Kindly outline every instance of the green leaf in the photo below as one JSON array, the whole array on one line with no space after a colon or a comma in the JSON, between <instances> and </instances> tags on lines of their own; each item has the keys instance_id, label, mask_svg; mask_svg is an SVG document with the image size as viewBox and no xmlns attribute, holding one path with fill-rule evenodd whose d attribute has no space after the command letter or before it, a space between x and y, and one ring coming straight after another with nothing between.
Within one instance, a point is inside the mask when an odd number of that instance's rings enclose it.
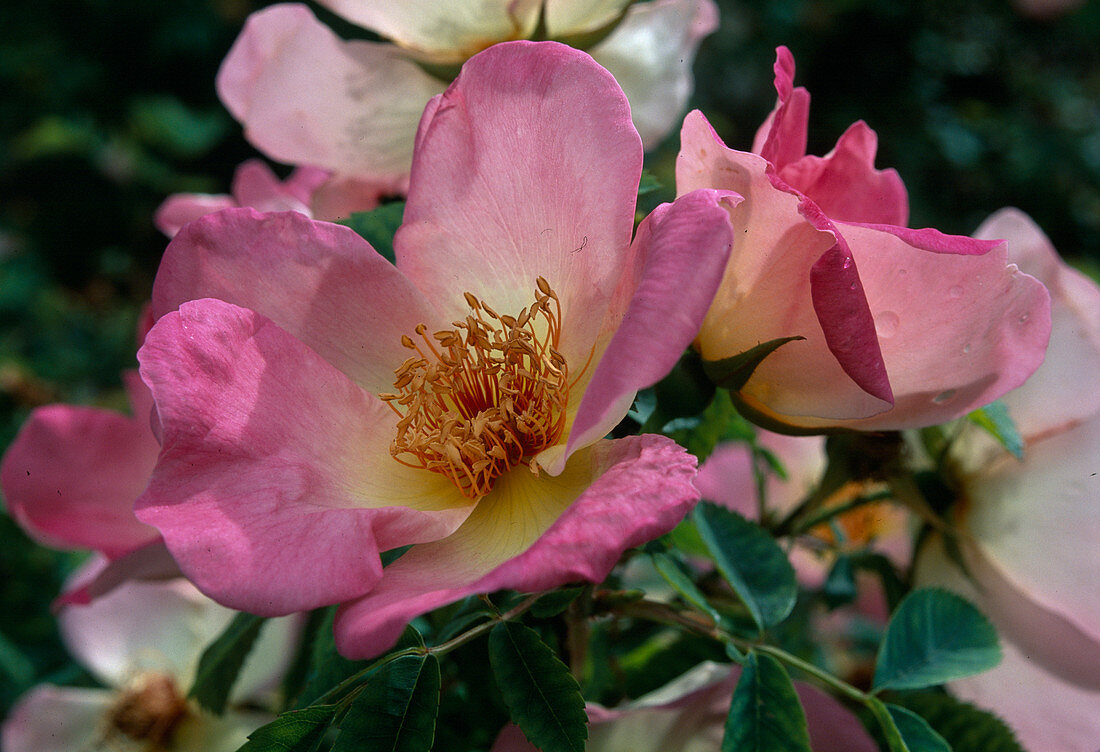
<instances>
[{"instance_id":1,"label":"green leaf","mask_svg":"<svg viewBox=\"0 0 1100 752\"><path fill-rule=\"evenodd\" d=\"M643 169L641 174L638 192L639 197L661 190L663 187L660 180L649 170Z\"/></svg>"},{"instance_id":2,"label":"green leaf","mask_svg":"<svg viewBox=\"0 0 1100 752\"><path fill-rule=\"evenodd\" d=\"M874 697L868 697L868 706L875 718L878 722L886 741L889 752L911 752L907 746L886 704Z\"/></svg>"},{"instance_id":3,"label":"green leaf","mask_svg":"<svg viewBox=\"0 0 1100 752\"><path fill-rule=\"evenodd\" d=\"M502 622L491 630L488 643L490 661L497 684L512 719L534 745L544 752L583 752L587 735L587 716L579 686L567 668L549 647L543 643L535 631L515 622Z\"/></svg>"},{"instance_id":4,"label":"green leaf","mask_svg":"<svg viewBox=\"0 0 1100 752\"><path fill-rule=\"evenodd\" d=\"M762 361L781 346L795 340L805 340L803 336L791 336L767 341L737 355L716 361L703 361L704 369L709 378L718 386L733 391L738 391L744 386Z\"/></svg>"},{"instance_id":5,"label":"green leaf","mask_svg":"<svg viewBox=\"0 0 1100 752\"><path fill-rule=\"evenodd\" d=\"M402 222L405 203L400 201L383 204L370 211L353 213L350 217L339 222L349 227L371 244L377 252L392 263L396 260L393 244L394 235Z\"/></svg>"},{"instance_id":6,"label":"green leaf","mask_svg":"<svg viewBox=\"0 0 1100 752\"><path fill-rule=\"evenodd\" d=\"M684 572L679 563L671 556L665 553L656 552L650 555L655 569L684 599L710 616L717 624L721 624L721 616L710 604L688 574Z\"/></svg>"},{"instance_id":7,"label":"green leaf","mask_svg":"<svg viewBox=\"0 0 1100 752\"><path fill-rule=\"evenodd\" d=\"M998 400L977 410L973 411L967 416L969 420L986 430L992 436L1008 451L1019 460L1023 460L1024 442L1004 403Z\"/></svg>"},{"instance_id":8,"label":"green leaf","mask_svg":"<svg viewBox=\"0 0 1100 752\"><path fill-rule=\"evenodd\" d=\"M905 693L896 698L897 703L919 714L950 746L953 752L1024 752L1010 728L993 714L963 702L943 692L925 691Z\"/></svg>"},{"instance_id":9,"label":"green leaf","mask_svg":"<svg viewBox=\"0 0 1100 752\"><path fill-rule=\"evenodd\" d=\"M749 651L740 678L733 694L721 747L721 752L811 752L810 743L805 715L790 678L782 664L770 656Z\"/></svg>"},{"instance_id":10,"label":"green leaf","mask_svg":"<svg viewBox=\"0 0 1100 752\"><path fill-rule=\"evenodd\" d=\"M301 708L309 705L347 678L370 665L369 661L353 661L345 658L338 653L335 645L333 628L336 606L327 607L324 620L317 630L312 646L310 667L305 684L298 698L297 707Z\"/></svg>"},{"instance_id":11,"label":"green leaf","mask_svg":"<svg viewBox=\"0 0 1100 752\"><path fill-rule=\"evenodd\" d=\"M262 617L239 612L226 628L204 651L199 661L195 681L187 696L194 698L204 709L219 715L224 712L230 691L265 621Z\"/></svg>"},{"instance_id":12,"label":"green leaf","mask_svg":"<svg viewBox=\"0 0 1100 752\"><path fill-rule=\"evenodd\" d=\"M831 609L852 602L858 594L855 578L855 572L851 556L841 554L837 557L822 586L822 592L827 606Z\"/></svg>"},{"instance_id":13,"label":"green leaf","mask_svg":"<svg viewBox=\"0 0 1100 752\"><path fill-rule=\"evenodd\" d=\"M340 726L340 731L331 752L427 752L432 745L439 706L441 680L438 661L433 654L404 656L386 663L371 675L364 688L352 703Z\"/></svg>"},{"instance_id":14,"label":"green leaf","mask_svg":"<svg viewBox=\"0 0 1100 752\"><path fill-rule=\"evenodd\" d=\"M700 463L707 459L717 445L724 442L752 437L752 433L744 419L737 412L727 391L717 390L712 399L703 412L694 417L673 420L661 427L661 431L675 440L698 458Z\"/></svg>"},{"instance_id":15,"label":"green leaf","mask_svg":"<svg viewBox=\"0 0 1100 752\"><path fill-rule=\"evenodd\" d=\"M541 619L553 617L563 612L584 590L584 586L574 586L543 594L530 610L531 615Z\"/></svg>"},{"instance_id":16,"label":"green leaf","mask_svg":"<svg viewBox=\"0 0 1100 752\"><path fill-rule=\"evenodd\" d=\"M327 705L310 707L281 714L276 720L257 729L247 736L249 741L236 752L313 752L317 749L334 717L336 707Z\"/></svg>"},{"instance_id":17,"label":"green leaf","mask_svg":"<svg viewBox=\"0 0 1100 752\"><path fill-rule=\"evenodd\" d=\"M919 689L977 673L993 667L1000 661L1001 654L995 629L982 613L964 598L942 589L924 588L912 592L901 603L889 622L877 659L873 685L875 693L884 689Z\"/></svg>"},{"instance_id":18,"label":"green leaf","mask_svg":"<svg viewBox=\"0 0 1100 752\"><path fill-rule=\"evenodd\" d=\"M887 709L909 752L952 752L951 748L944 739L931 728L925 720L911 711L893 704L886 704Z\"/></svg>"},{"instance_id":19,"label":"green leaf","mask_svg":"<svg viewBox=\"0 0 1100 752\"><path fill-rule=\"evenodd\" d=\"M699 532L711 553L719 570L745 604L758 627L765 628L782 622L794 607L797 596L797 585L794 571L784 552L765 530L736 513L704 501L696 507L693 517Z\"/></svg>"}]
</instances>

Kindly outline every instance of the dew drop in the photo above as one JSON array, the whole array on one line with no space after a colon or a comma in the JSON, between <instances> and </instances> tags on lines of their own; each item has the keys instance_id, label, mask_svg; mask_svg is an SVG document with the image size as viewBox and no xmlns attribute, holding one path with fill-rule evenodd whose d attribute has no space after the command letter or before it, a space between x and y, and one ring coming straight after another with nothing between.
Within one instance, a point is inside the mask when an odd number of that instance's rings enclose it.
<instances>
[{"instance_id":1,"label":"dew drop","mask_svg":"<svg viewBox=\"0 0 1100 752\"><path fill-rule=\"evenodd\" d=\"M963 288L959 285L955 285L950 288L948 292L950 299L956 299L962 297L963 293Z\"/></svg>"},{"instance_id":2,"label":"dew drop","mask_svg":"<svg viewBox=\"0 0 1100 752\"><path fill-rule=\"evenodd\" d=\"M898 314L891 311L883 311L876 315L874 320L876 331L879 337L886 338L892 337L897 331L900 321Z\"/></svg>"},{"instance_id":3,"label":"dew drop","mask_svg":"<svg viewBox=\"0 0 1100 752\"><path fill-rule=\"evenodd\" d=\"M1018 320L1020 324L1025 324L1029 320L1030 316L1026 311L1019 316Z\"/></svg>"},{"instance_id":4,"label":"dew drop","mask_svg":"<svg viewBox=\"0 0 1100 752\"><path fill-rule=\"evenodd\" d=\"M968 354L970 353L972 348L971 344L967 343L963 348L962 350L963 354Z\"/></svg>"},{"instance_id":5,"label":"dew drop","mask_svg":"<svg viewBox=\"0 0 1100 752\"><path fill-rule=\"evenodd\" d=\"M850 257L844 259L842 266L843 269L849 269L852 265L852 260Z\"/></svg>"},{"instance_id":6,"label":"dew drop","mask_svg":"<svg viewBox=\"0 0 1100 752\"><path fill-rule=\"evenodd\" d=\"M934 404L942 404L950 400L955 396L957 390L949 389L937 394L933 399Z\"/></svg>"}]
</instances>

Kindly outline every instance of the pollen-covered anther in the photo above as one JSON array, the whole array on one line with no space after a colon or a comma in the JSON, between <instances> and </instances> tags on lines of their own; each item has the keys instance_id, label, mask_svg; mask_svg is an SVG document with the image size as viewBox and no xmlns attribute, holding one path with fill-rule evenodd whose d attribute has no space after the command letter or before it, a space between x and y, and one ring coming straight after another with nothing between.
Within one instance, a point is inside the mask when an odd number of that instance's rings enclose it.
<instances>
[{"instance_id":1,"label":"pollen-covered anther","mask_svg":"<svg viewBox=\"0 0 1100 752\"><path fill-rule=\"evenodd\" d=\"M529 464L535 455L558 440L563 429L569 392L568 368L558 349L561 332L561 303L545 279L538 277L534 303L514 316L500 314L470 292L463 293L471 312L463 320L452 322L453 329L431 332L422 323L414 329L419 341L404 335L401 344L416 353L395 370L394 393L380 395L400 416L390 454L407 466L426 469L449 477L467 498L476 499L489 493L496 478L519 464Z\"/></svg>"},{"instance_id":2,"label":"pollen-covered anther","mask_svg":"<svg viewBox=\"0 0 1100 752\"><path fill-rule=\"evenodd\" d=\"M102 734L104 743L110 746L122 737L144 744L143 749L160 750L167 748L169 739L174 729L189 711L187 702L172 677L157 673L146 673L136 677L128 683L111 707L107 714L105 727Z\"/></svg>"}]
</instances>

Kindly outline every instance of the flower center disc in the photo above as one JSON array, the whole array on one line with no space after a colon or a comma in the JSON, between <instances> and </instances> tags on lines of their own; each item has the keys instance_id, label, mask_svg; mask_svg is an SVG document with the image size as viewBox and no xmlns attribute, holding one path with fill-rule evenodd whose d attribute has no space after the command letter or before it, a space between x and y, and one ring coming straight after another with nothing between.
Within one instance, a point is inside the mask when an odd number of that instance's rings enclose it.
<instances>
[{"instance_id":1,"label":"flower center disc","mask_svg":"<svg viewBox=\"0 0 1100 752\"><path fill-rule=\"evenodd\" d=\"M140 676L124 690L107 713L108 736L117 734L139 742L146 742L151 750L162 750L175 726L188 712L187 702L180 693L172 677L163 674L151 673Z\"/></svg>"},{"instance_id":2,"label":"flower center disc","mask_svg":"<svg viewBox=\"0 0 1100 752\"><path fill-rule=\"evenodd\" d=\"M378 395L400 415L390 452L400 463L448 476L467 498L478 499L489 492L495 479L520 463L537 470L530 458L559 439L564 425L569 389L566 361L557 349L561 330L561 305L545 278L538 277L534 303L514 317L499 314L468 291L464 296L472 312L462 321L452 322L453 329L438 331L429 336L423 323L415 329L422 343L403 335L402 344L416 353L395 370L395 393Z\"/></svg>"}]
</instances>

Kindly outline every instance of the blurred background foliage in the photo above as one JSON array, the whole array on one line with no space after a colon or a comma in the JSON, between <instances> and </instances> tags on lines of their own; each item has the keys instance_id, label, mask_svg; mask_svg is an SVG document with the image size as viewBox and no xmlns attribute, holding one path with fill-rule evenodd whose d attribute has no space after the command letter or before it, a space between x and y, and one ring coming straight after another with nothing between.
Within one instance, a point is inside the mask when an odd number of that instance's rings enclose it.
<instances>
[{"instance_id":1,"label":"blurred background foliage","mask_svg":"<svg viewBox=\"0 0 1100 752\"><path fill-rule=\"evenodd\" d=\"M0 447L6 447L31 408L54 400L124 407L118 372L134 365L134 329L166 241L152 226L152 213L167 194L180 191L226 192L236 164L255 154L214 94L214 73L249 12L265 4L243 0L37 0L0 5L0 352ZM789 45L799 66L796 82L812 91L809 153L825 154L850 122L864 119L880 134L879 166L898 168L910 191L913 225L966 234L1002 205L1016 205L1034 216L1062 253L1091 271L1100 268L1100 40L1100 2L1092 0L1063 15L1046 19L1025 15L1008 2L928 0L721 0L721 29L704 42L698 56L695 100L730 146L745 149L775 100L771 71L776 44ZM5 515L0 519L0 713L28 686L45 679L81 681L60 645L48 605L78 557L37 548ZM651 157L651 169L668 185L678 141L675 135Z\"/></svg>"}]
</instances>

